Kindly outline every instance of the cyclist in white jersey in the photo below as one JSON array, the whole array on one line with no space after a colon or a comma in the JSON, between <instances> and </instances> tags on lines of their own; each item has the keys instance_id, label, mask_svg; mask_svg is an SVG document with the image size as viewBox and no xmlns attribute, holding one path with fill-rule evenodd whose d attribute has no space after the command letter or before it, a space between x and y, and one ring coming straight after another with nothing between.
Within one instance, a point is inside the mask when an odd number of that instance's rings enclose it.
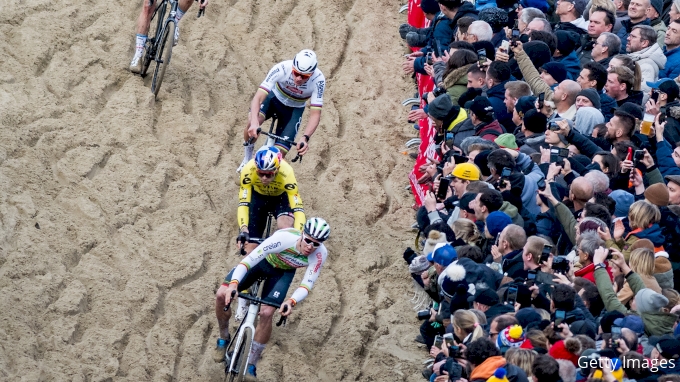
<instances>
[{"instance_id":1,"label":"cyclist in white jersey","mask_svg":"<svg viewBox=\"0 0 680 382\"><path fill-rule=\"evenodd\" d=\"M244 139L246 143L252 138L257 138L257 130L264 121L276 115L278 119L276 134L285 138L294 140L299 128L306 103L310 102L310 116L304 132L304 147L301 140L297 148L299 155L304 155L308 151L310 138L318 126L320 120L325 86L325 78L322 72L317 68L317 56L312 50L304 49L297 54L293 60L280 62L271 69L262 83L251 102L248 124L244 132ZM237 170L238 173L252 157L255 144L245 144L245 151L243 161ZM284 155L290 150L290 145L278 140L275 144ZM252 112L259 109L259 113Z\"/></svg>"},{"instance_id":2,"label":"cyclist in white jersey","mask_svg":"<svg viewBox=\"0 0 680 382\"><path fill-rule=\"evenodd\" d=\"M247 289L259 279L265 279L261 288L263 299L282 306L279 311L283 316L288 316L293 308L306 297L317 279L327 256L327 251L323 243L330 236L330 225L322 218L311 218L305 223L303 232L290 228L277 231L263 242L237 265L225 278L217 292L215 308L220 332L214 356L215 362L220 362L224 359L225 351L230 341L229 324L231 309L225 311L224 307L230 305L232 292ZM276 308L262 304L259 314L260 318L256 329L247 372L255 377L255 368L271 335L273 315ZM306 267L306 271L299 286L288 300L284 299L297 269Z\"/></svg>"}]
</instances>

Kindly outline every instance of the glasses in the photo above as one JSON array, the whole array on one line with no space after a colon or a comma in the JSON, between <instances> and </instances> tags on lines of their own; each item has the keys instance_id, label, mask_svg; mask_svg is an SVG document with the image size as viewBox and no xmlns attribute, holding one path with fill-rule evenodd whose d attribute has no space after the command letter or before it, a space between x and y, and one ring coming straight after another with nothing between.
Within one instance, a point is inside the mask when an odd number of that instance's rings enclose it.
<instances>
[{"instance_id":1,"label":"glasses","mask_svg":"<svg viewBox=\"0 0 680 382\"><path fill-rule=\"evenodd\" d=\"M271 172L265 172L257 171L257 175L261 178L271 178L275 176L276 174L276 172L275 171Z\"/></svg>"},{"instance_id":2,"label":"glasses","mask_svg":"<svg viewBox=\"0 0 680 382\"><path fill-rule=\"evenodd\" d=\"M311 245L316 248L317 248L322 244L319 242L313 241L313 240L308 238L303 235L303 240L307 245Z\"/></svg>"},{"instance_id":3,"label":"glasses","mask_svg":"<svg viewBox=\"0 0 680 382\"><path fill-rule=\"evenodd\" d=\"M310 74L303 74L294 69L292 71L294 76L299 77L303 79L308 79L312 76L311 72Z\"/></svg>"}]
</instances>

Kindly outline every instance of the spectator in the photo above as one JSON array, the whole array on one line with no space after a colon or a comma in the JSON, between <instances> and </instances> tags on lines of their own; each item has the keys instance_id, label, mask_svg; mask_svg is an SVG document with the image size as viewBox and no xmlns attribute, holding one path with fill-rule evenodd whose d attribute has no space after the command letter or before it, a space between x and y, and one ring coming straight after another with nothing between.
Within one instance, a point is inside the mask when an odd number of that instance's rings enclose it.
<instances>
[{"instance_id":1,"label":"spectator","mask_svg":"<svg viewBox=\"0 0 680 382\"><path fill-rule=\"evenodd\" d=\"M497 293L491 289L481 289L476 292L474 296L470 297L468 301L473 303L473 308L484 312L488 322L491 321L496 317L502 314L514 311L514 308L507 305L501 304Z\"/></svg>"},{"instance_id":2,"label":"spectator","mask_svg":"<svg viewBox=\"0 0 680 382\"><path fill-rule=\"evenodd\" d=\"M517 18L518 22L518 28L521 34L528 34L527 29L529 24L536 18L545 19L545 14L548 9L548 5L546 1L540 0L524 0L519 3L526 3L517 9L519 13Z\"/></svg>"},{"instance_id":3,"label":"spectator","mask_svg":"<svg viewBox=\"0 0 680 382\"><path fill-rule=\"evenodd\" d=\"M527 96L525 97L521 97L515 104L513 112L513 123L521 128L524 116L528 111L536 109L535 105L536 97L532 96ZM518 143L523 142L523 138L524 134L519 130L516 129L514 133L516 139ZM522 135L518 138L519 133Z\"/></svg>"},{"instance_id":4,"label":"spectator","mask_svg":"<svg viewBox=\"0 0 680 382\"><path fill-rule=\"evenodd\" d=\"M411 54L402 66L405 73L410 73L414 72L426 75L425 66L427 62L427 54L433 52L434 46L439 46L444 47L448 46L453 39L454 33L450 22L452 17L456 14L456 10L461 4L461 0L456 0L452 1L448 0L440 1L439 4L435 4L430 0L426 0L421 5L426 15L431 15L437 6L440 10L431 16L432 24L425 32L425 36L421 36L420 32L411 27L400 28L400 32L407 31L405 35L408 44L415 47L422 47L418 53Z\"/></svg>"},{"instance_id":5,"label":"spectator","mask_svg":"<svg viewBox=\"0 0 680 382\"><path fill-rule=\"evenodd\" d=\"M555 51L553 56L555 61L561 63L564 67L568 74L568 78L574 80L577 78L580 71L580 64L575 50L579 42L579 37L574 33L562 30L557 30L554 35L555 35L557 42L557 50Z\"/></svg>"},{"instance_id":6,"label":"spectator","mask_svg":"<svg viewBox=\"0 0 680 382\"><path fill-rule=\"evenodd\" d=\"M665 55L667 59L665 67L659 71L659 78L677 78L680 74L680 49L677 48L680 47L680 20L676 20L671 22L666 33L664 38L665 50ZM675 7L675 3L674 5L671 7Z\"/></svg>"},{"instance_id":7,"label":"spectator","mask_svg":"<svg viewBox=\"0 0 680 382\"><path fill-rule=\"evenodd\" d=\"M493 109L496 113L496 117L499 123L504 127L505 131L513 131L515 126L512 123L512 116L507 110L504 103L505 97L505 85L511 77L511 71L509 65L506 63L498 61L493 61L486 71L486 80L487 90L486 94L493 107Z\"/></svg>"},{"instance_id":8,"label":"spectator","mask_svg":"<svg viewBox=\"0 0 680 382\"><path fill-rule=\"evenodd\" d=\"M664 18L668 18L669 19L671 23L675 21L680 20L680 3L677 2L677 0L674 0L671 4L668 10L669 11L667 15L666 16L666 12L664 12Z\"/></svg>"},{"instance_id":9,"label":"spectator","mask_svg":"<svg viewBox=\"0 0 680 382\"><path fill-rule=\"evenodd\" d=\"M604 123L604 117L601 112L597 109L592 107L582 107L577 110L575 118L575 127L580 128L580 132L585 135L591 135L594 127L599 124Z\"/></svg>"},{"instance_id":10,"label":"spectator","mask_svg":"<svg viewBox=\"0 0 680 382\"><path fill-rule=\"evenodd\" d=\"M655 262L654 251L646 248L639 248L632 251L630 255L629 265L631 269L639 275L646 288L648 288L658 293L661 293L661 289L654 275ZM620 302L625 305L634 297L632 290L627 281L624 284L622 289L617 292L617 297Z\"/></svg>"},{"instance_id":11,"label":"spectator","mask_svg":"<svg viewBox=\"0 0 680 382\"><path fill-rule=\"evenodd\" d=\"M555 14L559 17L559 21L555 26L555 30L562 30L574 33L579 36L587 34L588 24L582 16L588 2L584 0L574 0L573 2L567 1L561 1L556 4Z\"/></svg>"},{"instance_id":12,"label":"spectator","mask_svg":"<svg viewBox=\"0 0 680 382\"><path fill-rule=\"evenodd\" d=\"M478 221L485 222L489 214L500 209L503 203L503 199L499 191L487 189L477 194L477 195L474 201L471 205L475 212L475 216Z\"/></svg>"},{"instance_id":13,"label":"spectator","mask_svg":"<svg viewBox=\"0 0 680 382\"><path fill-rule=\"evenodd\" d=\"M582 233L578 241L577 242L576 251L579 257L579 262L582 266L582 268L575 272L573 276L584 278L594 283L595 282L594 273L595 265L593 261L595 250L604 245L604 241L598 236L597 232L588 231ZM611 277L611 271L608 267L607 270Z\"/></svg>"},{"instance_id":14,"label":"spectator","mask_svg":"<svg viewBox=\"0 0 680 382\"><path fill-rule=\"evenodd\" d=\"M529 380L533 381L532 366L537 354L535 351L529 349L519 348L509 348L503 357L509 362L507 363L518 367L526 373Z\"/></svg>"},{"instance_id":15,"label":"spectator","mask_svg":"<svg viewBox=\"0 0 680 382\"><path fill-rule=\"evenodd\" d=\"M490 26L494 35L490 40L494 47L496 49L501 46L502 41L507 40L505 33L506 32L502 29L508 25L508 14L499 8L487 8L479 12L479 20L487 22Z\"/></svg>"},{"instance_id":16,"label":"spectator","mask_svg":"<svg viewBox=\"0 0 680 382\"><path fill-rule=\"evenodd\" d=\"M632 205L628 214L629 223L632 230L624 239L624 231L622 222L617 222L613 232L613 239L611 235L604 235L607 247L621 251L624 255L627 262L630 255L630 246L640 239L648 239L655 245L655 252L663 251L663 244L665 240L661 232L661 229L658 223L661 217L658 207L641 199Z\"/></svg>"},{"instance_id":17,"label":"spectator","mask_svg":"<svg viewBox=\"0 0 680 382\"><path fill-rule=\"evenodd\" d=\"M513 113L515 106L520 98L532 95L529 85L522 81L509 81L504 85L505 91L504 103L506 108L506 110L509 114ZM516 126L519 123L514 123L514 119L512 123Z\"/></svg>"},{"instance_id":18,"label":"spectator","mask_svg":"<svg viewBox=\"0 0 680 382\"><path fill-rule=\"evenodd\" d=\"M453 328L453 333L461 340L461 344L466 346L470 343L480 338L484 337L484 332L475 314L467 310L458 310L453 313L451 320Z\"/></svg>"},{"instance_id":19,"label":"spectator","mask_svg":"<svg viewBox=\"0 0 680 382\"><path fill-rule=\"evenodd\" d=\"M520 146L520 151L526 154L539 153L541 147L545 147L545 135L547 128L547 117L541 113L534 109L527 111L522 121L521 131L524 136L524 145Z\"/></svg>"},{"instance_id":20,"label":"spectator","mask_svg":"<svg viewBox=\"0 0 680 382\"><path fill-rule=\"evenodd\" d=\"M591 13L589 19L587 34L588 36L586 42L577 48L576 54L577 53L581 67L593 60L592 51L602 33L611 33L616 19L614 13L604 8L597 7L591 9ZM618 53L621 47L618 47L614 53Z\"/></svg>"},{"instance_id":21,"label":"spectator","mask_svg":"<svg viewBox=\"0 0 680 382\"><path fill-rule=\"evenodd\" d=\"M484 233L487 239L495 239L508 225L512 224L512 220L510 218L506 213L499 211L494 211L487 216L486 221Z\"/></svg>"},{"instance_id":22,"label":"spectator","mask_svg":"<svg viewBox=\"0 0 680 382\"><path fill-rule=\"evenodd\" d=\"M650 0L651 6L647 8L646 13L647 18L650 20L650 24L657 34L657 42L661 49L665 49L664 39L667 29L667 27L661 17L663 13L663 0Z\"/></svg>"},{"instance_id":23,"label":"spectator","mask_svg":"<svg viewBox=\"0 0 680 382\"><path fill-rule=\"evenodd\" d=\"M597 91L593 88L588 88L584 89L582 88L577 97L575 105L576 105L577 111L582 107L589 107L597 109L599 111L601 107L600 97Z\"/></svg>"},{"instance_id":24,"label":"spectator","mask_svg":"<svg viewBox=\"0 0 680 382\"><path fill-rule=\"evenodd\" d=\"M650 26L650 20L647 18L646 13L647 8L650 7L650 0L631 0L628 9L628 19L620 21L622 26L618 31L617 36L621 39L622 44L628 40L628 36L635 26L644 25ZM625 45L623 45L620 53L625 53Z\"/></svg>"},{"instance_id":25,"label":"spectator","mask_svg":"<svg viewBox=\"0 0 680 382\"><path fill-rule=\"evenodd\" d=\"M471 51L462 49L452 53L446 63L440 61L434 63L434 79L436 84L445 88L454 105L457 105L460 97L467 89L467 73L470 67L477 64L477 54Z\"/></svg>"},{"instance_id":26,"label":"spectator","mask_svg":"<svg viewBox=\"0 0 680 382\"><path fill-rule=\"evenodd\" d=\"M478 245L482 235L474 221L469 219L463 218L459 218L453 222L452 229L455 235L456 241L452 244L457 245ZM459 247L456 247L457 252Z\"/></svg>"},{"instance_id":27,"label":"spectator","mask_svg":"<svg viewBox=\"0 0 680 382\"><path fill-rule=\"evenodd\" d=\"M529 41L541 41L547 44L550 51L551 55L554 55L557 48L557 40L554 34L550 32L542 31L532 31L529 36Z\"/></svg>"},{"instance_id":28,"label":"spectator","mask_svg":"<svg viewBox=\"0 0 680 382\"><path fill-rule=\"evenodd\" d=\"M538 355L534 361L532 367L532 371L533 377L535 381L560 381L559 365L555 359L547 355Z\"/></svg>"},{"instance_id":29,"label":"spectator","mask_svg":"<svg viewBox=\"0 0 680 382\"><path fill-rule=\"evenodd\" d=\"M580 86L575 81L569 80L564 80L555 88L553 98L552 98L557 112L559 116L565 119L572 120L574 119L576 112L575 100L578 94L581 90Z\"/></svg>"},{"instance_id":30,"label":"spectator","mask_svg":"<svg viewBox=\"0 0 680 382\"><path fill-rule=\"evenodd\" d=\"M494 118L494 111L495 109L490 101L487 97L479 96L472 101L470 108L470 120L476 129L474 135L490 141L494 140L500 135L504 133L504 129L500 126L499 121Z\"/></svg>"},{"instance_id":31,"label":"spectator","mask_svg":"<svg viewBox=\"0 0 680 382\"><path fill-rule=\"evenodd\" d=\"M658 101L649 100L646 106L647 112L653 115L661 113L663 115L667 116L667 120L663 134L664 138L669 142L680 142L680 102L676 99L680 93L678 86L673 80L666 78L654 83L648 82L647 84L653 91L658 93Z\"/></svg>"},{"instance_id":32,"label":"spectator","mask_svg":"<svg viewBox=\"0 0 680 382\"><path fill-rule=\"evenodd\" d=\"M667 59L659 45L656 41L656 33L652 27L645 25L634 26L627 39L626 49L630 57L639 64L642 77L642 90L645 94L650 90L645 81L653 82L658 80L659 70L664 68Z\"/></svg>"},{"instance_id":33,"label":"spectator","mask_svg":"<svg viewBox=\"0 0 680 382\"><path fill-rule=\"evenodd\" d=\"M635 74L626 67L618 66L612 69L608 75L605 87L605 92L616 101L618 106L620 106L627 102L630 102L638 105L642 105L643 96L642 92L634 91L633 86L635 79Z\"/></svg>"},{"instance_id":34,"label":"spectator","mask_svg":"<svg viewBox=\"0 0 680 382\"><path fill-rule=\"evenodd\" d=\"M540 261L544 246L548 244L546 240L536 236L530 236L527 240L522 253L522 269L508 269L513 271L513 273L508 272L508 277L514 279L519 278L526 279L529 271L538 271L540 267Z\"/></svg>"},{"instance_id":35,"label":"spectator","mask_svg":"<svg viewBox=\"0 0 680 382\"><path fill-rule=\"evenodd\" d=\"M460 42L467 42L466 40L467 32L471 23L475 21L476 17L465 16L458 18L455 38L455 41Z\"/></svg>"},{"instance_id":36,"label":"spectator","mask_svg":"<svg viewBox=\"0 0 680 382\"><path fill-rule=\"evenodd\" d=\"M669 205L680 205L680 175L667 175L665 178L667 182L667 186L669 191ZM680 162L680 157L679 159Z\"/></svg>"},{"instance_id":37,"label":"spectator","mask_svg":"<svg viewBox=\"0 0 680 382\"><path fill-rule=\"evenodd\" d=\"M525 231L521 226L511 224L506 226L500 234L496 243L492 248L491 252L493 256L493 261L502 263L504 272L508 272L505 267L511 267L518 262L515 260L521 252L525 244L527 239Z\"/></svg>"},{"instance_id":38,"label":"spectator","mask_svg":"<svg viewBox=\"0 0 680 382\"><path fill-rule=\"evenodd\" d=\"M425 110L427 114L432 120L438 132L443 133L450 130L458 123L466 119L467 118L467 114L464 109L453 105L451 98L448 94L442 94L430 101Z\"/></svg>"},{"instance_id":39,"label":"spectator","mask_svg":"<svg viewBox=\"0 0 680 382\"><path fill-rule=\"evenodd\" d=\"M600 104L599 108L603 115L606 121L608 121L612 118L614 109L617 107L616 101L609 95L603 92L604 87L607 81L607 74L606 67L596 62L591 62L584 65L577 80L582 89L595 89L599 96Z\"/></svg>"},{"instance_id":40,"label":"spectator","mask_svg":"<svg viewBox=\"0 0 680 382\"><path fill-rule=\"evenodd\" d=\"M663 176L676 175L680 175L680 147L673 148L669 142L664 139L665 125L657 125L655 133L656 134L657 148L656 156L659 169Z\"/></svg>"},{"instance_id":41,"label":"spectator","mask_svg":"<svg viewBox=\"0 0 680 382\"><path fill-rule=\"evenodd\" d=\"M505 376L511 382L528 382L526 374L523 370L516 366L508 363L501 355L501 352L493 341L485 338L481 338L471 343L465 351L465 355L472 368L469 380L471 382L479 382L486 381L494 375L497 369L502 367L506 371Z\"/></svg>"},{"instance_id":42,"label":"spectator","mask_svg":"<svg viewBox=\"0 0 680 382\"><path fill-rule=\"evenodd\" d=\"M465 41L470 43L474 43L480 41L491 41L493 37L493 31L490 25L484 21L478 20L471 23L468 29Z\"/></svg>"},{"instance_id":43,"label":"spectator","mask_svg":"<svg viewBox=\"0 0 680 382\"><path fill-rule=\"evenodd\" d=\"M514 150L509 150L499 149L491 152L487 159L492 178L495 182L499 181L504 168L511 169L511 175L507 178L510 184L510 192L516 197L521 198L522 205L526 210L532 214L536 214L539 210L535 201L536 196L537 184L544 177L539 167L533 162L529 156Z\"/></svg>"},{"instance_id":44,"label":"spectator","mask_svg":"<svg viewBox=\"0 0 680 382\"><path fill-rule=\"evenodd\" d=\"M624 42L620 40L618 36L612 33L604 32L596 39L591 54L592 60L608 68L613 57L619 54L620 50L625 48Z\"/></svg>"},{"instance_id":45,"label":"spectator","mask_svg":"<svg viewBox=\"0 0 680 382\"><path fill-rule=\"evenodd\" d=\"M659 370L658 375L675 375L680 374L680 340L677 339L671 336L666 336L659 338L650 338L649 344L653 347L651 355L651 359L656 361L659 366Z\"/></svg>"},{"instance_id":46,"label":"spectator","mask_svg":"<svg viewBox=\"0 0 680 382\"><path fill-rule=\"evenodd\" d=\"M539 70L541 78L553 91L561 82L568 78L568 73L563 63L557 62L548 62L542 66Z\"/></svg>"}]
</instances>

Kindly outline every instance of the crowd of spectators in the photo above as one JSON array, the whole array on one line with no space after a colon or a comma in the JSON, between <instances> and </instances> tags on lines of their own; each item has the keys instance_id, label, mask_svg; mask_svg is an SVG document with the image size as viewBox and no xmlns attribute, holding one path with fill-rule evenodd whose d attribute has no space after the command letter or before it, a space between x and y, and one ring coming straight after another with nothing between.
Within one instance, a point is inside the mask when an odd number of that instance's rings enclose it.
<instances>
[{"instance_id":1,"label":"crowd of spectators","mask_svg":"<svg viewBox=\"0 0 680 382\"><path fill-rule=\"evenodd\" d=\"M411 0L409 14L423 12L426 25L401 24L399 34L411 50L401 69L416 80L422 101L408 113L421 139L411 180L415 201L418 248L407 248L403 254L415 287L424 299L413 298L423 309L416 314L422 322L414 337L430 355L422 376L431 381L555 382L594 381L680 381L680 235L680 0L476 0Z\"/></svg>"}]
</instances>

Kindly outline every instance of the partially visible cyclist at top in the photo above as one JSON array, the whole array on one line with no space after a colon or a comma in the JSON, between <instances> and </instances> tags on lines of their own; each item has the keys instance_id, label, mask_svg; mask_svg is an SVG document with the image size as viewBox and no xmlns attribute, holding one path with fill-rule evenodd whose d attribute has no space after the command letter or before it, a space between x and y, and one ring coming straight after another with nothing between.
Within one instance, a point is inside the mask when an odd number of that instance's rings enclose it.
<instances>
[{"instance_id":1,"label":"partially visible cyclist at top","mask_svg":"<svg viewBox=\"0 0 680 382\"><path fill-rule=\"evenodd\" d=\"M298 144L297 149L299 155L304 155L309 148L309 141L319 124L325 87L325 77L318 67L317 56L312 50L304 49L297 54L293 60L284 61L277 64L271 69L257 91L251 102L247 127L244 131L244 139L246 143L252 138L257 137L257 130L264 121L276 115L278 120L275 134L288 139L294 140L298 132L306 103L310 101L310 116L303 137ZM245 144L245 151L243 161L236 171L239 172L252 157L254 149L254 144ZM291 149L289 144L277 140L276 145L282 152L284 156Z\"/></svg>"},{"instance_id":2,"label":"partially visible cyclist at top","mask_svg":"<svg viewBox=\"0 0 680 382\"><path fill-rule=\"evenodd\" d=\"M231 339L229 332L229 320L231 316L231 309L225 311L224 307L230 304L232 292L247 289L259 279L264 279L261 289L263 300L282 306L278 311L284 316L289 316L293 307L307 297L319 275L328 254L323 242L327 240L330 234L330 225L323 218L310 218L305 224L302 232L295 229L283 229L277 231L262 243L227 275L216 294L216 312L220 333L214 353L215 363L224 360L225 352ZM256 377L256 366L266 345L270 338L272 329L272 321L275 308L267 305L261 305L259 315L259 321L257 325L249 358L247 373L252 377ZM295 275L296 268L306 268L300 285L286 301L286 295Z\"/></svg>"},{"instance_id":3,"label":"partially visible cyclist at top","mask_svg":"<svg viewBox=\"0 0 680 382\"><path fill-rule=\"evenodd\" d=\"M298 191L298 187L292 167L284 160L278 148L265 146L258 150L254 158L247 163L241 172L240 180L239 201L237 212L237 217L239 229L239 240L247 241L250 236L261 237L265 231L268 213L272 213L276 219L276 227L281 228L293 228L301 230L305 222L303 203ZM245 246L246 253L250 253L257 245L247 242Z\"/></svg>"},{"instance_id":4,"label":"partially visible cyclist at top","mask_svg":"<svg viewBox=\"0 0 680 382\"><path fill-rule=\"evenodd\" d=\"M141 73L143 60L142 59L144 52L145 44L147 40L151 20L159 0L143 0L143 6L140 14L137 20L136 31L136 39L135 52L130 64L130 71L137 74ZM174 45L177 45L179 38L179 22L192 5L195 0L178 0L178 10L175 17L177 27L175 28ZM199 1L201 9L205 8L210 0Z\"/></svg>"}]
</instances>

